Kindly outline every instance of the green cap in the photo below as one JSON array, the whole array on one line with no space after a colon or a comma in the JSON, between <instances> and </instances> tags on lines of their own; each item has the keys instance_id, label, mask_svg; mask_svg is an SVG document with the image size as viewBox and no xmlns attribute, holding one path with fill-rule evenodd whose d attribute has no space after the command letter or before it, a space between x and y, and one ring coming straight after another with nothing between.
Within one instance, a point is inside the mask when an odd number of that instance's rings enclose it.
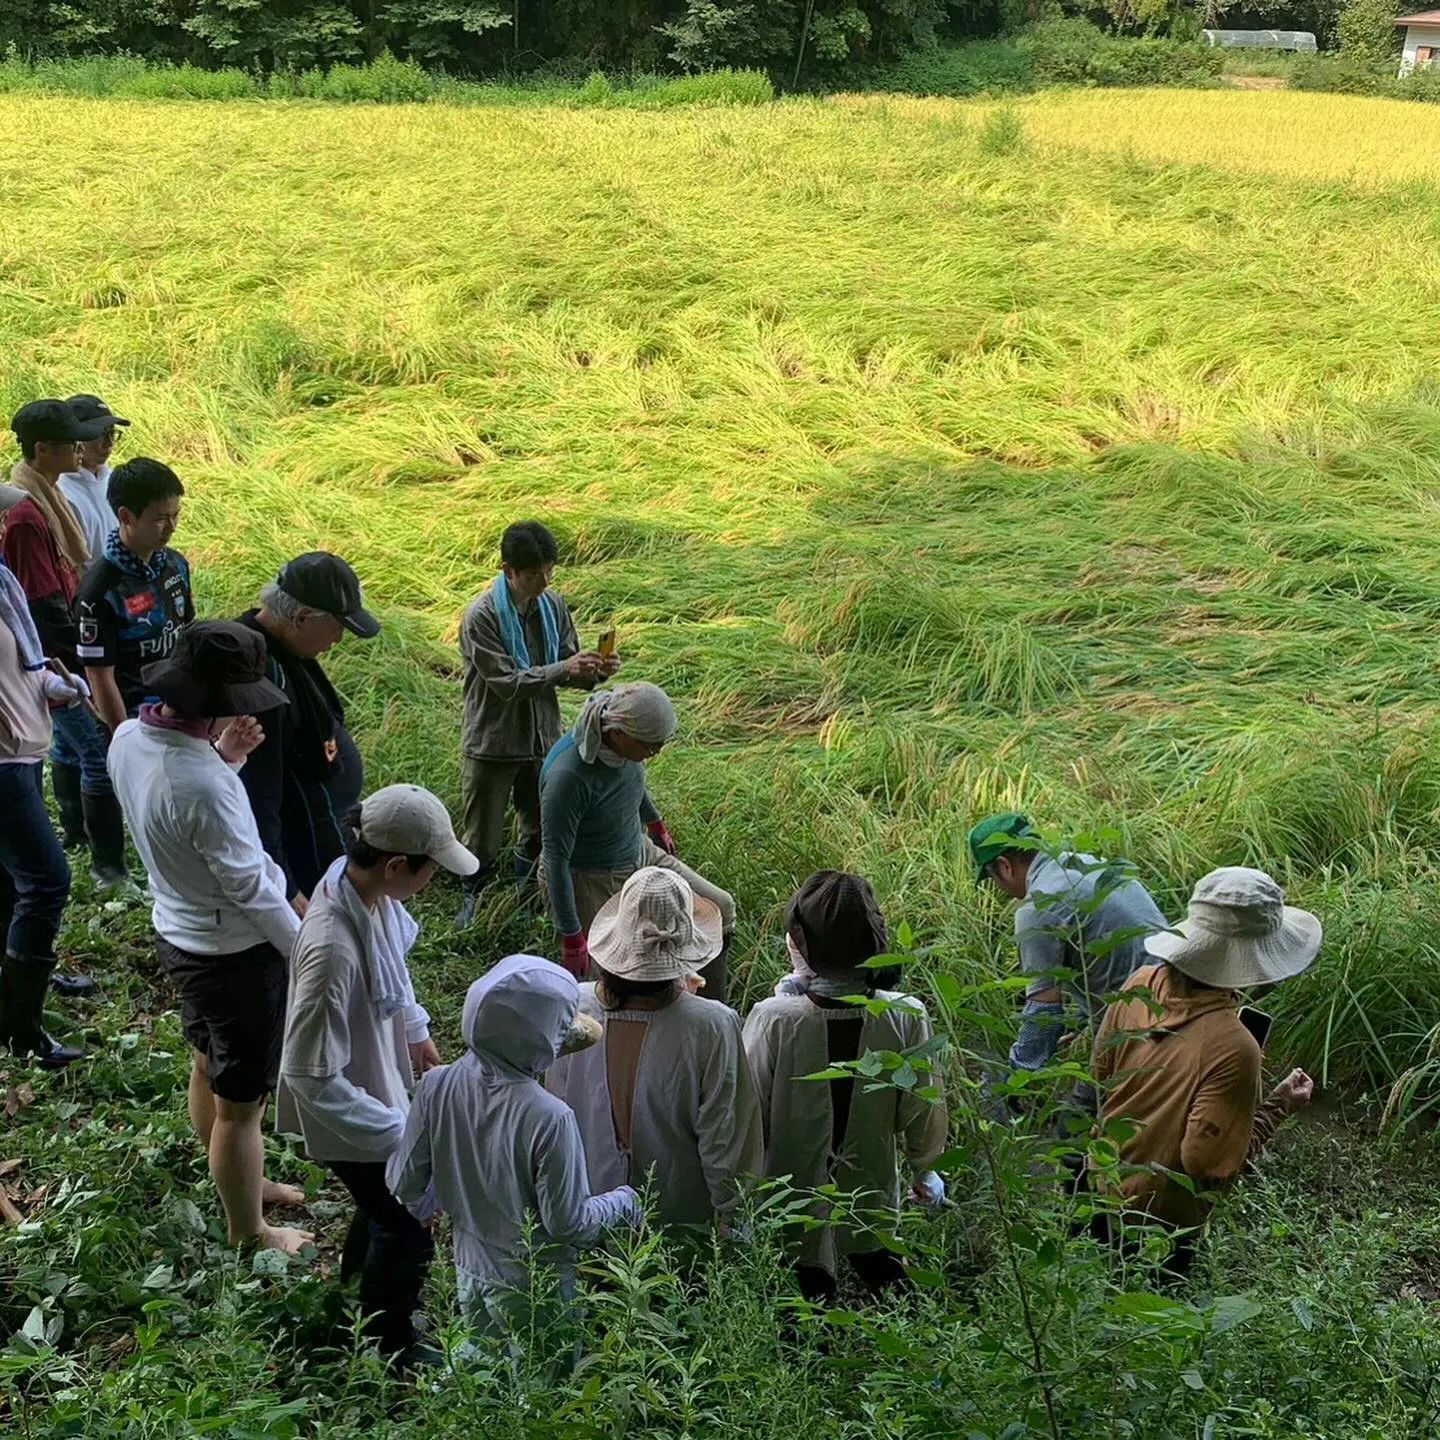
<instances>
[{"instance_id":1,"label":"green cap","mask_svg":"<svg viewBox=\"0 0 1440 1440\"><path fill-rule=\"evenodd\" d=\"M1026 817L1020 813L1010 812L991 816L977 823L969 832L968 843L971 858L976 867L976 883L985 879L985 866L1008 851L1017 848L1013 843L1016 839L1034 837L1035 833Z\"/></svg>"}]
</instances>

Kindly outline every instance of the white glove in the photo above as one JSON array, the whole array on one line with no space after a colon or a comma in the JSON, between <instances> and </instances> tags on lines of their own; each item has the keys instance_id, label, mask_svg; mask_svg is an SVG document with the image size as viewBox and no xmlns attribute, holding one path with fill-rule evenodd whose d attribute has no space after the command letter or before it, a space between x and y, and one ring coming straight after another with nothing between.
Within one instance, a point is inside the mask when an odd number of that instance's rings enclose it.
<instances>
[{"instance_id":1,"label":"white glove","mask_svg":"<svg viewBox=\"0 0 1440 1440\"><path fill-rule=\"evenodd\" d=\"M42 679L42 688L45 699L50 702L70 707L90 698L90 690L84 679L75 675L66 678L47 670Z\"/></svg>"},{"instance_id":2,"label":"white glove","mask_svg":"<svg viewBox=\"0 0 1440 1440\"><path fill-rule=\"evenodd\" d=\"M936 1208L944 1203L946 1196L946 1189L943 1179L934 1170L925 1173L912 1181L917 1202L928 1208Z\"/></svg>"}]
</instances>

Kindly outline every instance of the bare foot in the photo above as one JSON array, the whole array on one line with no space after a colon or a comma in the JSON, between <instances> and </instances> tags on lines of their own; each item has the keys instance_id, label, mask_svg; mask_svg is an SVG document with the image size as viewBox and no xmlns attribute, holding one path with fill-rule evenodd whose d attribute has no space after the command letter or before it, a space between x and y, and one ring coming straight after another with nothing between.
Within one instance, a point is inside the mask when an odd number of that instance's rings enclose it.
<instances>
[{"instance_id":1,"label":"bare foot","mask_svg":"<svg viewBox=\"0 0 1440 1440\"><path fill-rule=\"evenodd\" d=\"M262 1205L266 1207L279 1206L300 1207L305 1203L305 1194L299 1187L267 1180L263 1182L262 1195Z\"/></svg>"},{"instance_id":2,"label":"bare foot","mask_svg":"<svg viewBox=\"0 0 1440 1440\"><path fill-rule=\"evenodd\" d=\"M314 1243L314 1235L310 1232L290 1227L281 1227L265 1225L257 1238L261 1248L280 1250L291 1256L298 1256L305 1245Z\"/></svg>"}]
</instances>

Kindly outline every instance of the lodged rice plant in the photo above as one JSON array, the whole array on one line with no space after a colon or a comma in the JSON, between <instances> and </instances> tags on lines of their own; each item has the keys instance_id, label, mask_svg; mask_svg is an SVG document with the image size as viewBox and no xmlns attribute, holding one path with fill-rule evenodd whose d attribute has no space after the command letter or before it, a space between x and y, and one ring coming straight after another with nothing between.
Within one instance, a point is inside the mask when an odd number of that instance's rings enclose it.
<instances>
[{"instance_id":1,"label":"lodged rice plant","mask_svg":"<svg viewBox=\"0 0 1440 1440\"><path fill-rule=\"evenodd\" d=\"M386 624L378 641L343 643L332 661L377 782L411 778L455 798L459 705L457 619L495 571L499 531L514 518L543 518L563 543L559 578L588 640L615 624L629 675L659 681L681 702L683 736L653 767L653 787L686 856L740 896L742 983L760 994L782 966L778 918L794 884L821 865L862 869L939 965L978 982L1011 967L1007 908L974 887L962 854L966 829L987 810L1020 807L1058 832L1113 831L1170 915L1213 864L1267 867L1326 919L1329 941L1313 973L1277 992L1276 1064L1296 1059L1331 1080L1382 1084L1423 1059L1440 981L1432 897L1440 872L1440 771L1434 758L1440 602L1440 399L1431 316L1415 285L1431 268L1440 199L1407 180L1436 116L1421 108L1332 96L1164 91L1047 94L993 115L985 105L888 99L698 109L223 106L12 95L0 99L0 403L93 390L136 422L123 447L172 461L189 487L181 532L205 614L237 612L289 554L326 547L350 558ZM546 927L496 901L479 952L436 942L429 963L454 995L500 945L547 945Z\"/></svg>"}]
</instances>

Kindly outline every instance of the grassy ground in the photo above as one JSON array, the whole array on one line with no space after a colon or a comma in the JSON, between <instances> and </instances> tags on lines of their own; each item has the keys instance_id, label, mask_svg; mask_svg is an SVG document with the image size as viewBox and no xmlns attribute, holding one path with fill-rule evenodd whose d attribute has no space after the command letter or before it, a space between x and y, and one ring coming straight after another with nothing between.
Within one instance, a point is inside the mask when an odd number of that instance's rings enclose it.
<instances>
[{"instance_id":1,"label":"grassy ground","mask_svg":"<svg viewBox=\"0 0 1440 1440\"><path fill-rule=\"evenodd\" d=\"M1382 102L1281 94L1140 92L1045 96L1019 106L1019 145L980 106L872 100L679 113L189 106L11 97L0 103L0 402L95 389L137 422L127 448L171 459L190 487L182 533L208 613L238 609L286 555L322 545L350 557L387 624L380 641L344 644L334 662L377 782L406 777L454 796L459 697L453 641L462 604L489 581L503 524L535 514L564 537L562 583L588 634L617 623L630 675L657 679L682 701L683 739L654 766L654 788L685 854L739 895L743 986L753 996L779 968L778 909L798 878L824 863L862 869L948 972L982 981L1008 966L1007 912L971 887L959 857L966 827L989 808L1021 804L1059 831L1113 829L1171 914L1212 864L1262 864L1326 919L1327 947L1312 974L1276 995L1275 1066L1302 1061L1350 1098L1384 1086L1425 1048L1439 976L1440 763L1433 756L1440 411L1426 289L1440 199L1414 179L1429 112ZM231 1272L187 1204L213 1209L184 1136L176 1030L143 974L144 915L85 907L65 938L107 980L108 1005L85 1012L94 1065L34 1085L5 1135L40 1226L8 1247L6 1322L63 1314L65 1358L22 1358L29 1434L359 1433L390 1399L364 1365L296 1371L289 1338L318 1289ZM1147 1339L1132 1373L1106 1351L1066 1393L1066 1434L1395 1436L1434 1426L1419 1212L1383 1201L1369 1140L1316 1130L1234 1212L1217 1253L1224 1287L1263 1295L1271 1348L1205 1331L1199 1359ZM987 1224L967 1207L938 1236L945 1272L981 1276L856 1347L863 1376L836 1396L833 1343L778 1360L762 1253L682 1294L657 1270L610 1330L596 1390L521 1390L571 1418L487 1410L486 1433L713 1433L721 1413L741 1432L1031 1434L1037 1393L994 1383L1016 1341L1014 1294L970 1252ZM457 996L497 954L547 935L502 899L464 943L439 934L449 896L434 897L422 975L452 1049ZM443 1429L479 1399L448 1392L393 1423ZM1058 1303L1078 1347L1120 1320ZM76 1418L96 1394L107 1430Z\"/></svg>"}]
</instances>

